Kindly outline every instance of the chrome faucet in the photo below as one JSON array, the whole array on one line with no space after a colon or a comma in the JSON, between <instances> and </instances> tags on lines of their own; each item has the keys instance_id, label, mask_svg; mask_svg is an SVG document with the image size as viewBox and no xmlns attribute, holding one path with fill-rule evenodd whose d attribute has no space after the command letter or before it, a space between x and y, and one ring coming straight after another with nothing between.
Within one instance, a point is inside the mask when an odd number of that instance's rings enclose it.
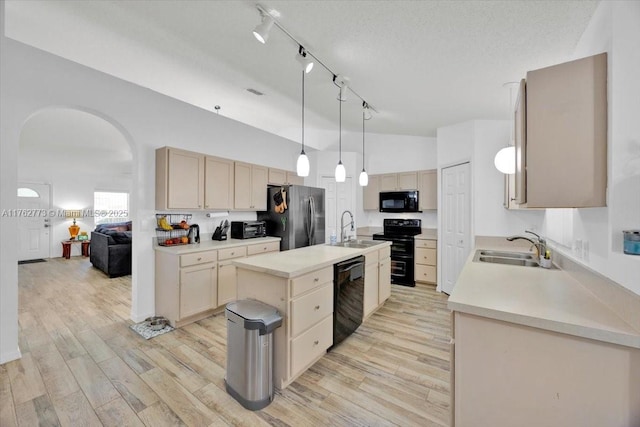
<instances>
[{"instance_id":1,"label":"chrome faucet","mask_svg":"<svg viewBox=\"0 0 640 427\"><path fill-rule=\"evenodd\" d=\"M341 216L341 241L344 242L346 237L345 228L346 227L350 225L351 226L350 230L354 232L354 219L353 214L348 210L344 210ZM351 221L346 225L344 225L344 214L347 213L350 215Z\"/></svg>"},{"instance_id":2,"label":"chrome faucet","mask_svg":"<svg viewBox=\"0 0 640 427\"><path fill-rule=\"evenodd\" d=\"M537 251L537 255L539 259L544 257L546 252L546 240L539 235L529 230L525 230L526 233L530 233L536 237L535 241L529 237L523 236L512 236L505 238L509 241L512 241L520 239L529 241Z\"/></svg>"}]
</instances>

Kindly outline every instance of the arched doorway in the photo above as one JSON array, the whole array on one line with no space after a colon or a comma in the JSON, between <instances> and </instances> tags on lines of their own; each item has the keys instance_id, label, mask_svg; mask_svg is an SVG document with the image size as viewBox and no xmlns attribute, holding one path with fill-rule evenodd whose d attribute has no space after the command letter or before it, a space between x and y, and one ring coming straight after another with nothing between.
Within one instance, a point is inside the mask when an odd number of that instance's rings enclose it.
<instances>
[{"instance_id":1,"label":"arched doorway","mask_svg":"<svg viewBox=\"0 0 640 427\"><path fill-rule=\"evenodd\" d=\"M134 162L135 152L131 139L127 133L118 123L98 112L85 109L56 106L37 111L24 122L20 134L18 160L18 187L25 188L48 186L50 190L50 207L39 223L47 229L49 258L60 258L63 254L61 242L70 239L69 228L72 219L80 228L80 233L85 232L90 236L98 223L106 221L132 220L135 214ZM126 215L116 219L114 212L96 212L94 201L97 193L127 194L129 203ZM71 256L82 256L82 245L71 245ZM132 292L135 283L132 270L131 282ZM89 258L84 258L84 262L89 266ZM32 230L30 235L35 236L37 231ZM19 232L20 237L26 235Z\"/></svg>"}]
</instances>

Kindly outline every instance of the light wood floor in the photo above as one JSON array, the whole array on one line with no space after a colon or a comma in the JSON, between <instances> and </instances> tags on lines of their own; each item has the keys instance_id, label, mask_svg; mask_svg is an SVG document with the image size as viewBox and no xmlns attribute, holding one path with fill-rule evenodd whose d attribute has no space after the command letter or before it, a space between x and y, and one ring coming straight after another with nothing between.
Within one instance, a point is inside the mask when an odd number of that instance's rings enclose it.
<instances>
[{"instance_id":1,"label":"light wood floor","mask_svg":"<svg viewBox=\"0 0 640 427\"><path fill-rule=\"evenodd\" d=\"M244 409L224 391L226 336L224 315L214 316L147 341L130 330L130 277L109 279L92 267L86 258L74 257L19 266L19 314L21 359L0 366L0 426L170 426L184 425L193 426L375 426L385 425L414 426L449 425L449 351L450 321L445 296L424 285L413 288L393 286L391 298L350 337L322 359L284 391L277 393L273 403L261 411L252 412Z\"/></svg>"}]
</instances>

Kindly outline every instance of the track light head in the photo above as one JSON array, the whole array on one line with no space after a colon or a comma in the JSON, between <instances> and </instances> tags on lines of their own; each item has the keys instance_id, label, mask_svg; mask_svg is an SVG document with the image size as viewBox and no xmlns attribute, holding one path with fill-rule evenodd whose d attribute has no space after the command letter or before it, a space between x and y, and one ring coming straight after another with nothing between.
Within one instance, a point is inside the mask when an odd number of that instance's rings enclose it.
<instances>
[{"instance_id":1,"label":"track light head","mask_svg":"<svg viewBox=\"0 0 640 427\"><path fill-rule=\"evenodd\" d=\"M335 75L333 80L334 82L340 89L339 95L337 99L343 102L347 100L347 91L350 83L350 79L348 77L340 75Z\"/></svg>"},{"instance_id":2,"label":"track light head","mask_svg":"<svg viewBox=\"0 0 640 427\"><path fill-rule=\"evenodd\" d=\"M300 46L298 54L296 56L296 60L301 64L302 68L305 72L306 73L310 73L314 65L314 63L310 56L306 51L304 47Z\"/></svg>"},{"instance_id":3,"label":"track light head","mask_svg":"<svg viewBox=\"0 0 640 427\"><path fill-rule=\"evenodd\" d=\"M364 120L370 120L372 117L371 111L369 106L367 102L365 101L364 100L362 104L363 108Z\"/></svg>"},{"instance_id":4,"label":"track light head","mask_svg":"<svg viewBox=\"0 0 640 427\"><path fill-rule=\"evenodd\" d=\"M262 22L253 30L253 34L258 41L264 44L267 42L271 28L273 27L274 21L272 17L267 14L262 14Z\"/></svg>"}]
</instances>

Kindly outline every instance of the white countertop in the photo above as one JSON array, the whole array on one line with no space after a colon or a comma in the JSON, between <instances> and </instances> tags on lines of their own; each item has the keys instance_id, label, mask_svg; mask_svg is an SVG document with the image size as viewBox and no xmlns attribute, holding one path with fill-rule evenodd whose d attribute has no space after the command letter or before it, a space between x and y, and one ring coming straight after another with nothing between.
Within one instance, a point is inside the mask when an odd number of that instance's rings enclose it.
<instances>
[{"instance_id":1,"label":"white countertop","mask_svg":"<svg viewBox=\"0 0 640 427\"><path fill-rule=\"evenodd\" d=\"M426 240L437 240L438 236L437 235L437 229L430 229L422 228L422 233L418 235L415 236L415 239Z\"/></svg>"},{"instance_id":2,"label":"white countertop","mask_svg":"<svg viewBox=\"0 0 640 427\"><path fill-rule=\"evenodd\" d=\"M578 282L562 270L515 266L478 262L472 261L475 251L473 249L460 275L448 302L448 307L452 310L523 325L636 348L640 348L640 332L629 325ZM479 249L493 249L488 247Z\"/></svg>"},{"instance_id":3,"label":"white countertop","mask_svg":"<svg viewBox=\"0 0 640 427\"><path fill-rule=\"evenodd\" d=\"M201 239L201 243L183 245L161 246L156 244L154 248L156 250L178 255L204 251L213 250L258 244L272 242L278 242L282 239L278 237L267 237L247 239L228 239L223 241L211 240L210 234L208 239Z\"/></svg>"},{"instance_id":4,"label":"white countertop","mask_svg":"<svg viewBox=\"0 0 640 427\"><path fill-rule=\"evenodd\" d=\"M367 248L348 248L337 246L332 246L327 244L311 246L282 252L275 252L234 260L232 263L238 267L286 278L292 278L360 255L389 246L392 242L384 241L380 241L380 243Z\"/></svg>"}]
</instances>

